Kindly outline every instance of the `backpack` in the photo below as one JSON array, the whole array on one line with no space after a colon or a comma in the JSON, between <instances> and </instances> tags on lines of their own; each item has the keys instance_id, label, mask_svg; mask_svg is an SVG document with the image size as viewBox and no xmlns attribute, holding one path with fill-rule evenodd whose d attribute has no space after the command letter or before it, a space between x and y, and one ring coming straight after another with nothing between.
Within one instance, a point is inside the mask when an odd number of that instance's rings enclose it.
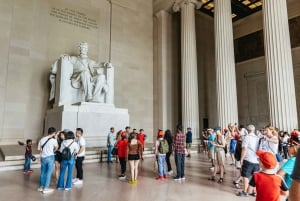
<instances>
[{"instance_id":1,"label":"backpack","mask_svg":"<svg viewBox=\"0 0 300 201\"><path fill-rule=\"evenodd\" d=\"M165 140L161 140L159 145L158 148L158 152L162 154L165 154L169 152L169 145L167 141L168 140L163 139Z\"/></svg>"},{"instance_id":2,"label":"backpack","mask_svg":"<svg viewBox=\"0 0 300 201\"><path fill-rule=\"evenodd\" d=\"M71 143L66 147L62 150L61 155L61 159L64 160L70 160L72 156L72 154L70 148L69 148L74 141Z\"/></svg>"}]
</instances>

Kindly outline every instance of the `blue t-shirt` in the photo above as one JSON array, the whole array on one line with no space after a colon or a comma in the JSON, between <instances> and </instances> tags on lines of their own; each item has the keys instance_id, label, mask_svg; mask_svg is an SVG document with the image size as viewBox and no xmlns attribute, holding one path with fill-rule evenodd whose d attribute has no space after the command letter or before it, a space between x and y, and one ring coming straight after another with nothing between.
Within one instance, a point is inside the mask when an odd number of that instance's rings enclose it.
<instances>
[{"instance_id":1,"label":"blue t-shirt","mask_svg":"<svg viewBox=\"0 0 300 201\"><path fill-rule=\"evenodd\" d=\"M212 142L214 142L216 135L217 134L213 133L209 135L208 140L208 148L212 151L216 150L215 149L215 146L212 145Z\"/></svg>"},{"instance_id":2,"label":"blue t-shirt","mask_svg":"<svg viewBox=\"0 0 300 201\"><path fill-rule=\"evenodd\" d=\"M291 186L292 180L291 175L293 171L295 163L296 157L291 157L293 158L289 158L286 163L285 162L281 168L281 170L285 172L286 173L284 179L289 189Z\"/></svg>"}]
</instances>

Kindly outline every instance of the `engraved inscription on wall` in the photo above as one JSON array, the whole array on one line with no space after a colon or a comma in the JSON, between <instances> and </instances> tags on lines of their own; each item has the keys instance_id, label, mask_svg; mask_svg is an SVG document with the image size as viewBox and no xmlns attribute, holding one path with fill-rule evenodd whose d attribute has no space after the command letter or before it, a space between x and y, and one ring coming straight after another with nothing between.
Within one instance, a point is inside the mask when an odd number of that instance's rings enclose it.
<instances>
[{"instance_id":1,"label":"engraved inscription on wall","mask_svg":"<svg viewBox=\"0 0 300 201\"><path fill-rule=\"evenodd\" d=\"M50 16L51 16L55 18L60 22L64 23L78 27L90 30L93 29L98 29L98 24L96 19L94 19L87 14L80 11L68 8L51 8L50 12Z\"/></svg>"}]
</instances>

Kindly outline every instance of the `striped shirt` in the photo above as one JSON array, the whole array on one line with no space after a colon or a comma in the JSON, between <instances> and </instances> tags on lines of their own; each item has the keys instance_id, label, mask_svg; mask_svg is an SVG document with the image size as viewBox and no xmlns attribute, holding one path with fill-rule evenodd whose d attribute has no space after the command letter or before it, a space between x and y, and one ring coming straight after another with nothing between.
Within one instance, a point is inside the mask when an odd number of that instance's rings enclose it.
<instances>
[{"instance_id":1,"label":"striped shirt","mask_svg":"<svg viewBox=\"0 0 300 201\"><path fill-rule=\"evenodd\" d=\"M174 145L175 151L174 149L175 153L177 153L184 154L185 152L184 142L185 138L184 134L180 131L178 131L174 138Z\"/></svg>"}]
</instances>

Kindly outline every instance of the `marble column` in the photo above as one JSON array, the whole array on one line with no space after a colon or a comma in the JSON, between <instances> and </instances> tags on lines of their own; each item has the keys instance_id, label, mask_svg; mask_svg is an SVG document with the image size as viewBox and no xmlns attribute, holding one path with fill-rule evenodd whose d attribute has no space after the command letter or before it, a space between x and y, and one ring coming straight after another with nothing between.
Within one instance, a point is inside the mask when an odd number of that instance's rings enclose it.
<instances>
[{"instance_id":1,"label":"marble column","mask_svg":"<svg viewBox=\"0 0 300 201\"><path fill-rule=\"evenodd\" d=\"M193 137L195 138L199 137L199 118L198 87L197 68L196 45L195 17L195 7L201 7L201 2L194 0L180 0L175 2L174 7L174 11L181 11L181 76L182 84L181 82L182 91L182 124L184 129L191 127L192 129Z\"/></svg>"},{"instance_id":2,"label":"marble column","mask_svg":"<svg viewBox=\"0 0 300 201\"><path fill-rule=\"evenodd\" d=\"M264 32L265 54L266 67L268 87L269 109L270 121L271 125L285 131L290 131L295 128L298 128L297 110L296 103L295 89L292 60L290 39L288 22L287 7L286 0L263 0L263 22Z\"/></svg>"},{"instance_id":3,"label":"marble column","mask_svg":"<svg viewBox=\"0 0 300 201\"><path fill-rule=\"evenodd\" d=\"M158 113L157 118L158 128L164 130L169 129L174 127L172 120L172 108L173 104L172 93L172 86L173 88L172 82L174 82L172 74L172 30L172 14L164 10L161 10L155 14L156 18L157 32L157 69L156 73L157 85L157 91Z\"/></svg>"},{"instance_id":4,"label":"marble column","mask_svg":"<svg viewBox=\"0 0 300 201\"><path fill-rule=\"evenodd\" d=\"M215 0L214 16L215 38L215 45L216 67L216 91L218 124L224 129L229 123L238 123L238 115L236 81L236 77L234 55L233 30L231 12L231 0Z\"/></svg>"}]
</instances>

